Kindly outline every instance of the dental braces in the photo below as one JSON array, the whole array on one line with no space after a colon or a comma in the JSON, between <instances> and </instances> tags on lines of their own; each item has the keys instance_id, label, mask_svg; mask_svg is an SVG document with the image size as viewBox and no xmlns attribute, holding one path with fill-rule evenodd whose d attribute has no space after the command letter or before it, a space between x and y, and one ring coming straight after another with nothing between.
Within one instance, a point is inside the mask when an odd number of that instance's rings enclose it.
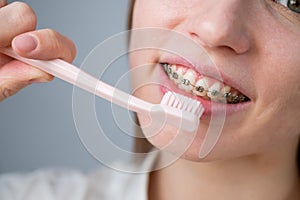
<instances>
[{"instance_id":1,"label":"dental braces","mask_svg":"<svg viewBox=\"0 0 300 200\"><path fill-rule=\"evenodd\" d=\"M226 92L222 94L219 91L215 90L210 90L206 89L202 86L198 86L191 84L190 80L186 79L185 79L177 73L172 70L171 65L166 63L162 63L161 65L162 65L167 76L171 77L176 80L178 80L183 84L187 86L192 86L194 90L201 93L205 92L211 96L206 95L212 100L215 100L221 97L222 99L223 97L223 101L226 100L228 104L229 103L235 104L247 101L249 100L248 98L244 96L234 95L232 93L228 92ZM192 93L195 95L199 96L199 95Z\"/></svg>"}]
</instances>

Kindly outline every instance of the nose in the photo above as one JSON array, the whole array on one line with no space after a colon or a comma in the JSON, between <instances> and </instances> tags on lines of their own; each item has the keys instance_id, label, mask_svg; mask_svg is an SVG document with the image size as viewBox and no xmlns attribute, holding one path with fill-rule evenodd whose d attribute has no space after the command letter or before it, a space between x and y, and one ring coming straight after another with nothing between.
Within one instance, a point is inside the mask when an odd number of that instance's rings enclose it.
<instances>
[{"instance_id":1,"label":"nose","mask_svg":"<svg viewBox=\"0 0 300 200\"><path fill-rule=\"evenodd\" d=\"M214 47L225 47L229 48L233 50L238 54L242 54L246 52L250 49L250 39L249 34L247 31L247 7L249 6L245 0L211 0L207 1L203 1L200 6L193 7L187 19L187 30L189 34L196 42L205 47L213 48Z\"/></svg>"}]
</instances>

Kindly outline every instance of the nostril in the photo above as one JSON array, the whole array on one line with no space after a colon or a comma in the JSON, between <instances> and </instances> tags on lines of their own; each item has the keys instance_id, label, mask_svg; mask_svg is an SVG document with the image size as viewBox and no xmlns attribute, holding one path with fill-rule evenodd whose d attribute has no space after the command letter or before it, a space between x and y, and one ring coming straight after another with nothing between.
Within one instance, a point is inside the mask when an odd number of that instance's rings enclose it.
<instances>
[{"instance_id":1,"label":"nostril","mask_svg":"<svg viewBox=\"0 0 300 200\"><path fill-rule=\"evenodd\" d=\"M199 45L205 48L216 48L229 49L233 51L237 54L242 54L248 52L250 48L250 41L249 37L242 33L241 34L233 33L228 33L227 35L219 33L214 34L212 33L206 33L205 35L203 31L200 35L194 32L189 32L190 36L193 41Z\"/></svg>"},{"instance_id":2,"label":"nostril","mask_svg":"<svg viewBox=\"0 0 300 200\"><path fill-rule=\"evenodd\" d=\"M216 48L214 47L223 48L228 48L233 49L229 47L222 43L218 43L208 42L204 36L202 40L196 33L190 33L190 35L193 41L199 45L204 48Z\"/></svg>"},{"instance_id":3,"label":"nostril","mask_svg":"<svg viewBox=\"0 0 300 200\"><path fill-rule=\"evenodd\" d=\"M190 36L194 42L203 47L211 47L213 46L209 44L200 39L200 37L195 33L190 33Z\"/></svg>"}]
</instances>

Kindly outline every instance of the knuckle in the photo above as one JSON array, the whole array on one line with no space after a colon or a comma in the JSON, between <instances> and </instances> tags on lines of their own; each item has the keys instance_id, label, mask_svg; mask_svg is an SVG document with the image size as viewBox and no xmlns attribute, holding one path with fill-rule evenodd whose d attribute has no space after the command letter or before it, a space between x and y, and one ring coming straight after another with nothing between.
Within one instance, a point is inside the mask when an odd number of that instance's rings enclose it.
<instances>
[{"instance_id":1,"label":"knuckle","mask_svg":"<svg viewBox=\"0 0 300 200\"><path fill-rule=\"evenodd\" d=\"M11 96L15 93L14 90L13 90L6 86L2 86L0 89L0 95L1 95L3 99L7 98Z\"/></svg>"},{"instance_id":2,"label":"knuckle","mask_svg":"<svg viewBox=\"0 0 300 200\"><path fill-rule=\"evenodd\" d=\"M37 52L44 52L45 48L48 51L42 56L49 56L53 58L60 58L65 60L69 62L73 61L76 56L76 47L72 40L68 38L56 31L52 29L47 28L45 29L39 30L35 33L38 38L39 42L39 51Z\"/></svg>"},{"instance_id":3,"label":"knuckle","mask_svg":"<svg viewBox=\"0 0 300 200\"><path fill-rule=\"evenodd\" d=\"M58 34L55 30L48 28L44 30L46 32L47 36L54 39L54 38L57 39L58 35Z\"/></svg>"},{"instance_id":4,"label":"knuckle","mask_svg":"<svg viewBox=\"0 0 300 200\"><path fill-rule=\"evenodd\" d=\"M44 30L49 36L56 37L57 33L55 30L48 28L44 29Z\"/></svg>"},{"instance_id":5,"label":"knuckle","mask_svg":"<svg viewBox=\"0 0 300 200\"><path fill-rule=\"evenodd\" d=\"M52 75L48 74L44 75L46 74L41 75L41 76L36 78L34 82L45 82L43 83L48 82L49 82L53 80L54 78Z\"/></svg>"},{"instance_id":6,"label":"knuckle","mask_svg":"<svg viewBox=\"0 0 300 200\"><path fill-rule=\"evenodd\" d=\"M49 43L53 46L51 47L55 47L57 44L57 36L58 34L55 30L47 28L47 29L42 30L43 34L43 38L44 38L51 41L51 43Z\"/></svg>"},{"instance_id":7,"label":"knuckle","mask_svg":"<svg viewBox=\"0 0 300 200\"><path fill-rule=\"evenodd\" d=\"M37 19L36 15L31 7L25 3L21 2L14 2L13 4L14 8L14 12L12 14L12 18L18 22L19 22L20 25L27 27L27 29L32 30L36 29Z\"/></svg>"},{"instance_id":8,"label":"knuckle","mask_svg":"<svg viewBox=\"0 0 300 200\"><path fill-rule=\"evenodd\" d=\"M54 80L54 76L50 75L48 75L45 79L46 82L49 82Z\"/></svg>"},{"instance_id":9,"label":"knuckle","mask_svg":"<svg viewBox=\"0 0 300 200\"><path fill-rule=\"evenodd\" d=\"M62 35L58 32L52 29L45 29L46 35L45 35L48 39L51 38L50 49L53 51L57 52L60 57L68 61L72 61L75 58L76 54L76 47L72 40Z\"/></svg>"},{"instance_id":10,"label":"knuckle","mask_svg":"<svg viewBox=\"0 0 300 200\"><path fill-rule=\"evenodd\" d=\"M49 47L53 50L57 50L59 47L58 37L58 33L55 30L51 29L45 29L44 31L45 35L42 37L46 37L48 41L49 40L51 41L50 44L51 46Z\"/></svg>"},{"instance_id":11,"label":"knuckle","mask_svg":"<svg viewBox=\"0 0 300 200\"><path fill-rule=\"evenodd\" d=\"M49 75L43 79L46 80L43 82L50 82L54 80L54 76Z\"/></svg>"},{"instance_id":12,"label":"knuckle","mask_svg":"<svg viewBox=\"0 0 300 200\"><path fill-rule=\"evenodd\" d=\"M36 83L49 82L53 80L54 78L53 76L45 72L40 70L33 67L30 69L32 70L30 74L29 72L29 75L26 80L29 80L27 81L30 85L32 83Z\"/></svg>"}]
</instances>

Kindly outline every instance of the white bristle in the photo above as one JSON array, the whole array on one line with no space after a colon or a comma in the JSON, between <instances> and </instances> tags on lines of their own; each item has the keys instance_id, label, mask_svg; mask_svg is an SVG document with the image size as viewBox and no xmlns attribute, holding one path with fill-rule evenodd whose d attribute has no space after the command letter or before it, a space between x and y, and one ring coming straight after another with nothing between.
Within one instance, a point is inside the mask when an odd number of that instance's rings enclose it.
<instances>
[{"instance_id":1,"label":"white bristle","mask_svg":"<svg viewBox=\"0 0 300 200\"><path fill-rule=\"evenodd\" d=\"M201 103L198 101L194 99L192 99L183 95L182 95L175 93L169 91L169 92L166 93L161 101L162 106L163 105L166 105L171 107L183 110L187 112L189 112L199 117L203 114L204 110Z\"/></svg>"},{"instance_id":2,"label":"white bristle","mask_svg":"<svg viewBox=\"0 0 300 200\"><path fill-rule=\"evenodd\" d=\"M168 105L168 102L170 98L169 99L169 95L167 92L164 97L166 98L162 98L161 103L163 105Z\"/></svg>"}]
</instances>

